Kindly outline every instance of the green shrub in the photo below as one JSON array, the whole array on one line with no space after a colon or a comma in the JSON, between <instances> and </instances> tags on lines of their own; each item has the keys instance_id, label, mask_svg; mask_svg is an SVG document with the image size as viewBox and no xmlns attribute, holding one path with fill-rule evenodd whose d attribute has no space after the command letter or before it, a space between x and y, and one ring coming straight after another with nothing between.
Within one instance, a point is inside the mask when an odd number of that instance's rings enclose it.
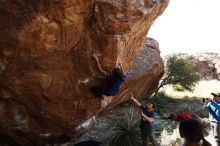
<instances>
[{"instance_id":1,"label":"green shrub","mask_svg":"<svg viewBox=\"0 0 220 146\"><path fill-rule=\"evenodd\" d=\"M181 138L176 138L176 140L172 140L171 143L172 146L176 146L181 144Z\"/></svg>"},{"instance_id":2,"label":"green shrub","mask_svg":"<svg viewBox=\"0 0 220 146\"><path fill-rule=\"evenodd\" d=\"M178 127L178 123L174 121L168 121L167 124L164 125L164 131L165 129L168 133L172 133L174 129L176 129Z\"/></svg>"},{"instance_id":3,"label":"green shrub","mask_svg":"<svg viewBox=\"0 0 220 146\"><path fill-rule=\"evenodd\" d=\"M155 92L154 96L156 96L159 89L166 85L171 85L176 86L176 85L180 86L184 89L192 92L200 79L198 74L195 73L194 68L195 65L191 62L190 63L189 58L177 56L173 55L175 56L170 57L166 62L165 69L165 73L161 80L161 81Z\"/></svg>"},{"instance_id":4,"label":"green shrub","mask_svg":"<svg viewBox=\"0 0 220 146\"><path fill-rule=\"evenodd\" d=\"M192 114L193 115L195 115L201 118L209 117L208 116L208 112L205 111L203 107L199 107L195 109L194 110Z\"/></svg>"},{"instance_id":5,"label":"green shrub","mask_svg":"<svg viewBox=\"0 0 220 146\"><path fill-rule=\"evenodd\" d=\"M186 91L187 90L182 87L183 86L178 85L174 85L173 88L175 91L180 92Z\"/></svg>"},{"instance_id":6,"label":"green shrub","mask_svg":"<svg viewBox=\"0 0 220 146\"><path fill-rule=\"evenodd\" d=\"M137 112L135 112L133 108L129 110L128 111L128 112L123 115L116 117L115 117L111 120L110 125L112 129L113 132L111 136L109 137L108 142L110 146L140 146L142 142L140 134L139 123L140 125L140 116L139 118Z\"/></svg>"},{"instance_id":7,"label":"green shrub","mask_svg":"<svg viewBox=\"0 0 220 146\"><path fill-rule=\"evenodd\" d=\"M166 92L159 92L156 97L162 99L166 98L168 96L164 93Z\"/></svg>"},{"instance_id":8,"label":"green shrub","mask_svg":"<svg viewBox=\"0 0 220 146\"><path fill-rule=\"evenodd\" d=\"M165 92L158 92L156 96L157 97L155 97L148 99L149 101L150 102L155 104L158 110L166 108L166 105L171 102L175 102L175 99L172 98L166 95ZM158 112L160 111L155 111Z\"/></svg>"}]
</instances>

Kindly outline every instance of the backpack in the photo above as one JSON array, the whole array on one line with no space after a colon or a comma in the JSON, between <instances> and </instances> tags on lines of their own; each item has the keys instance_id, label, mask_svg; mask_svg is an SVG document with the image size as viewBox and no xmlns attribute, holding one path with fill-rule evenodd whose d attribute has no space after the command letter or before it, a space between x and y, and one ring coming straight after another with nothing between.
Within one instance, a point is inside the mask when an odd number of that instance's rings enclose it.
<instances>
[{"instance_id":1,"label":"backpack","mask_svg":"<svg viewBox=\"0 0 220 146\"><path fill-rule=\"evenodd\" d=\"M184 112L179 112L174 116L174 120L178 122L189 119L192 119L192 115Z\"/></svg>"}]
</instances>

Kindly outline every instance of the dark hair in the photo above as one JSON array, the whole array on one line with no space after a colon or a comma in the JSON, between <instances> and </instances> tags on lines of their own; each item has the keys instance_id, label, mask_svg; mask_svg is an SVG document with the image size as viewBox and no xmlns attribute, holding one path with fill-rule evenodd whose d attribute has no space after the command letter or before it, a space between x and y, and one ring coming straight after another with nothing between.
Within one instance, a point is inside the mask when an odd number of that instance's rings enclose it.
<instances>
[{"instance_id":1,"label":"dark hair","mask_svg":"<svg viewBox=\"0 0 220 146\"><path fill-rule=\"evenodd\" d=\"M112 71L112 76L117 80L121 79L123 75L123 71L122 70L118 68L114 68Z\"/></svg>"},{"instance_id":2,"label":"dark hair","mask_svg":"<svg viewBox=\"0 0 220 146\"><path fill-rule=\"evenodd\" d=\"M112 78L110 79L107 78L106 87L112 87L119 83L123 78L123 74L122 70L119 69L119 68L115 68L111 71L110 75L111 73Z\"/></svg>"},{"instance_id":3,"label":"dark hair","mask_svg":"<svg viewBox=\"0 0 220 146\"><path fill-rule=\"evenodd\" d=\"M157 108L155 103L150 103L152 104L154 109L156 110L156 108Z\"/></svg>"},{"instance_id":4,"label":"dark hair","mask_svg":"<svg viewBox=\"0 0 220 146\"><path fill-rule=\"evenodd\" d=\"M204 146L211 146L211 144L205 139L203 134L204 132L202 124L198 121L193 119L187 119L189 120L184 120L180 122L179 129L181 137L185 138L187 141L194 142L200 142L202 139L203 145Z\"/></svg>"},{"instance_id":5,"label":"dark hair","mask_svg":"<svg viewBox=\"0 0 220 146\"><path fill-rule=\"evenodd\" d=\"M157 107L155 103L149 102L147 103L146 104L146 105L150 103L151 105L152 103L152 107L156 113L157 111Z\"/></svg>"}]
</instances>

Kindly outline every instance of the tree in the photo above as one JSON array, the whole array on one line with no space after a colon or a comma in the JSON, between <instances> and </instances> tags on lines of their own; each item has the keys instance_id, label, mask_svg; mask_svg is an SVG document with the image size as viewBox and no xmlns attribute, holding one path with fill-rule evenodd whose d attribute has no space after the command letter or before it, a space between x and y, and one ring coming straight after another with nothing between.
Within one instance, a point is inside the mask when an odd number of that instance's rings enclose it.
<instances>
[{"instance_id":1,"label":"tree","mask_svg":"<svg viewBox=\"0 0 220 146\"><path fill-rule=\"evenodd\" d=\"M187 57L175 56L171 56L173 57L168 58L165 68L165 72L164 76L161 81L154 95L154 97L156 96L160 88L164 86L165 85L181 86L184 89L189 91L193 91L195 86L198 82L200 80L199 75L196 74L193 69L194 65L194 64L188 61L190 59Z\"/></svg>"}]
</instances>

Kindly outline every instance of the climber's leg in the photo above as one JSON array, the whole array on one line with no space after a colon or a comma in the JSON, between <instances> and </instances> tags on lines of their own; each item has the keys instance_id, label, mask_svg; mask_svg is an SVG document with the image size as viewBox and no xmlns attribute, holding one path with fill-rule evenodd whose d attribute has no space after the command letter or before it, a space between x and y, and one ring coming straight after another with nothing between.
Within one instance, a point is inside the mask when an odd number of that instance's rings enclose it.
<instances>
[{"instance_id":1,"label":"climber's leg","mask_svg":"<svg viewBox=\"0 0 220 146\"><path fill-rule=\"evenodd\" d=\"M103 94L103 88L99 87L90 87L90 89L97 97L102 98L104 97L102 96Z\"/></svg>"}]
</instances>

